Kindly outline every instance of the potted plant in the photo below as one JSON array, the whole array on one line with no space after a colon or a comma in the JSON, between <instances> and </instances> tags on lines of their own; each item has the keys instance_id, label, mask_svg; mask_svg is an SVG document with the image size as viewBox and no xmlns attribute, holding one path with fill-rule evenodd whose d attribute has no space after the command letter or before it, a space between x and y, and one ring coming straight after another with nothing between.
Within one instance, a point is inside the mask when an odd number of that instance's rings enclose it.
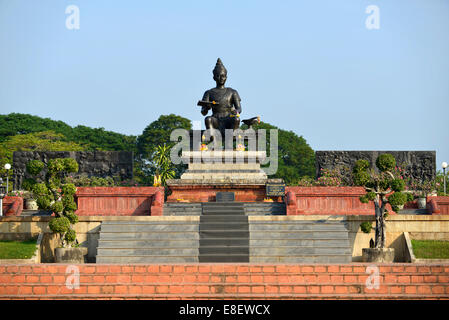
<instances>
[{"instance_id":1,"label":"potted plant","mask_svg":"<svg viewBox=\"0 0 449 320\"><path fill-rule=\"evenodd\" d=\"M77 189L73 183L63 183L65 174L78 171L78 163L73 158L58 158L49 160L47 166L47 172L45 176L45 182L33 184L32 189L34 194L37 198L37 204L40 210L49 210L53 213L54 217L49 223L49 227L53 233L58 234L61 246L55 249L55 261L58 263L84 263L84 256L87 255L87 248L80 247L76 238L76 233L72 226L78 222L78 216L74 213L77 208L74 198ZM45 164L38 160L31 160L35 162L29 165L30 173L37 175L43 170Z\"/></svg>"},{"instance_id":2,"label":"potted plant","mask_svg":"<svg viewBox=\"0 0 449 320\"><path fill-rule=\"evenodd\" d=\"M417 201L418 209L426 209L427 201L427 196L431 194L433 192L434 188L434 181L428 180L419 181L413 180L411 183L411 188L414 190Z\"/></svg>"},{"instance_id":3,"label":"potted plant","mask_svg":"<svg viewBox=\"0 0 449 320\"><path fill-rule=\"evenodd\" d=\"M388 215L385 205L390 204L394 212L399 212L399 206L405 204L407 200L407 195L402 192L405 187L405 181L394 175L394 170L396 166L396 159L390 154L382 154L376 160L376 166L379 172L374 171L367 160L358 160L353 169L354 184L365 187L366 194L360 197L360 202L365 203L374 202L375 212L375 236L374 247L366 248L362 249L362 258L364 262L393 262L394 258L394 248L385 248L386 244L386 231L385 220ZM368 226L363 227L368 230Z\"/></svg>"}]
</instances>

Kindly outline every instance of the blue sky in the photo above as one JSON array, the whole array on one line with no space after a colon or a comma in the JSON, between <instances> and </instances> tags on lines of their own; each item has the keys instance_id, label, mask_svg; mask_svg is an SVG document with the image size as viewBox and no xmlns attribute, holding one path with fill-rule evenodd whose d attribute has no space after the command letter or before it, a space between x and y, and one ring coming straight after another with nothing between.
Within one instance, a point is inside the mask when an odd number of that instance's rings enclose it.
<instances>
[{"instance_id":1,"label":"blue sky","mask_svg":"<svg viewBox=\"0 0 449 320\"><path fill-rule=\"evenodd\" d=\"M449 162L449 0L348 1L344 0L288 1L209 1L16 0L0 0L0 113L21 112L64 121L73 126L80 124L124 133L137 135L161 114L175 113L193 120L203 121L197 102L206 90L214 86L211 72L219 56L228 70L228 86L237 89L242 99L243 118L260 115L262 120L304 136L314 150L437 150L437 168L443 160ZM380 11L380 30L368 30L364 22L369 15L365 11L368 5L377 5ZM67 5L77 5L80 11L80 30L66 29Z\"/></svg>"}]
</instances>

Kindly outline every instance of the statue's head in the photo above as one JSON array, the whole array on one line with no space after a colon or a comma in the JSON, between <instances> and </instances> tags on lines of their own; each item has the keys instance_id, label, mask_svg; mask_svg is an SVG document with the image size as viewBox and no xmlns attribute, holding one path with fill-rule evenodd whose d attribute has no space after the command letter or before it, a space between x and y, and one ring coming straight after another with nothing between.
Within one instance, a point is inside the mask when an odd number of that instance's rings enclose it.
<instances>
[{"instance_id":1,"label":"statue's head","mask_svg":"<svg viewBox=\"0 0 449 320\"><path fill-rule=\"evenodd\" d=\"M217 83L219 85L224 85L227 79L227 71L222 62L220 58L219 59L218 57L217 62L213 71L213 78Z\"/></svg>"}]
</instances>

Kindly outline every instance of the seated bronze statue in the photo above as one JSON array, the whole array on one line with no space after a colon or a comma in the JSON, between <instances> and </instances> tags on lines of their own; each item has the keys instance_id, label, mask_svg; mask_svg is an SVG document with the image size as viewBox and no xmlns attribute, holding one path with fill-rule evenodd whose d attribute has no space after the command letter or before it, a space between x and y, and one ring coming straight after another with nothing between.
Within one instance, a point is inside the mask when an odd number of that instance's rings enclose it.
<instances>
[{"instance_id":1,"label":"seated bronze statue","mask_svg":"<svg viewBox=\"0 0 449 320\"><path fill-rule=\"evenodd\" d=\"M198 106L202 106L201 113L206 116L211 108L212 110L212 115L205 118L205 123L206 129L218 129L221 133L223 139L224 137L225 129L238 129L240 124L240 119L241 107L240 102L241 100L237 91L231 88L224 86L227 79L227 69L224 67L220 58L218 58L216 65L213 71L213 78L216 83L216 87L206 91L201 101L198 102Z\"/></svg>"}]
</instances>

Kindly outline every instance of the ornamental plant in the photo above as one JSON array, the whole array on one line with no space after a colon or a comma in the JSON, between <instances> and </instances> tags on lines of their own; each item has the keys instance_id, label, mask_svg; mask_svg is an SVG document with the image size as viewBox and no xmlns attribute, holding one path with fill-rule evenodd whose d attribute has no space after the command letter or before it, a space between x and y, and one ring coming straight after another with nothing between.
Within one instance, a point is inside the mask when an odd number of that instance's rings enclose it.
<instances>
[{"instance_id":1,"label":"ornamental plant","mask_svg":"<svg viewBox=\"0 0 449 320\"><path fill-rule=\"evenodd\" d=\"M166 180L174 178L175 174L174 166L170 158L170 148L164 144L163 146L158 146L155 153L154 158L156 177L156 181L160 181L161 185L166 186Z\"/></svg>"},{"instance_id":2,"label":"ornamental plant","mask_svg":"<svg viewBox=\"0 0 449 320\"><path fill-rule=\"evenodd\" d=\"M45 181L39 183L34 180L30 180L31 188L36 198L39 209L52 211L56 216L49 222L49 226L52 231L60 235L62 247L69 248L77 245L76 233L72 226L78 222L78 218L75 212L77 208L74 198L76 191L76 186L72 183L65 182L65 178L69 173L78 172L78 163L73 158L58 158L49 160L46 166L47 170L45 177ZM31 160L27 166L27 171L33 175L37 175L45 168L45 164L38 160Z\"/></svg>"},{"instance_id":3,"label":"ornamental plant","mask_svg":"<svg viewBox=\"0 0 449 320\"><path fill-rule=\"evenodd\" d=\"M376 165L378 172L374 171L367 160L358 160L353 169L353 175L354 183L365 188L366 194L360 197L360 202L365 203L374 202L376 227L375 228L375 248L385 248L386 236L385 219L388 215L385 205L390 204L394 212L398 212L400 207L406 203L409 197L406 193L402 192L405 188L405 184L404 180L394 174L396 166L396 161L393 155L389 154L382 154L376 160Z\"/></svg>"}]
</instances>

